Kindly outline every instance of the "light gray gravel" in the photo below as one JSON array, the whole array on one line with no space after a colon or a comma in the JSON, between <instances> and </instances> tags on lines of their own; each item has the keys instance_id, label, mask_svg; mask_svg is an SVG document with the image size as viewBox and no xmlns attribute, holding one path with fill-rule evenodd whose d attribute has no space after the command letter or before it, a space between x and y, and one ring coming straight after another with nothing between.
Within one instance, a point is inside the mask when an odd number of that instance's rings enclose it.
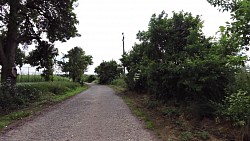
<instances>
[{"instance_id":1,"label":"light gray gravel","mask_svg":"<svg viewBox=\"0 0 250 141\"><path fill-rule=\"evenodd\" d=\"M134 117L131 113L129 109L120 97L116 96L111 88L104 86L91 84L88 90L66 101L55 108L29 121L24 124L13 129L1 135L0 136L0 141L155 141L157 140L148 130L144 129L139 120Z\"/></svg>"}]
</instances>

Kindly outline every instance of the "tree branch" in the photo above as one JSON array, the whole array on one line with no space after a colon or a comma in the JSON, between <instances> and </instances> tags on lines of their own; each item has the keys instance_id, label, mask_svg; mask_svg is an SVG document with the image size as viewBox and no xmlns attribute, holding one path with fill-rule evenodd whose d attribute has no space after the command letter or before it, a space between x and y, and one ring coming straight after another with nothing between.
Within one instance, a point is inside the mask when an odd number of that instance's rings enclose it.
<instances>
[{"instance_id":1,"label":"tree branch","mask_svg":"<svg viewBox=\"0 0 250 141\"><path fill-rule=\"evenodd\" d=\"M37 35L33 34L35 35L26 36L22 36L18 38L18 43L29 41L33 40L34 39L38 41L38 43L41 43L41 37Z\"/></svg>"}]
</instances>

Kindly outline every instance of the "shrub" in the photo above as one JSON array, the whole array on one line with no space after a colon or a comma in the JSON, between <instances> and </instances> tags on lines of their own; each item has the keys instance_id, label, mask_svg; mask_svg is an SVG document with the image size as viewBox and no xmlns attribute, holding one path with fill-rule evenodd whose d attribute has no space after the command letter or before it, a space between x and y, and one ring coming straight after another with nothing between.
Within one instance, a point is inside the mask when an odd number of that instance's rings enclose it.
<instances>
[{"instance_id":1,"label":"shrub","mask_svg":"<svg viewBox=\"0 0 250 141\"><path fill-rule=\"evenodd\" d=\"M127 85L124 79L123 78L119 78L114 80L111 82L111 85L119 86L123 88L127 88Z\"/></svg>"},{"instance_id":2,"label":"shrub","mask_svg":"<svg viewBox=\"0 0 250 141\"><path fill-rule=\"evenodd\" d=\"M29 85L23 86L7 86L3 84L0 87L0 111L2 112L6 112L9 110L15 109L20 107L24 105L28 102L32 101L39 98L41 93L41 91L40 91L35 88L30 87Z\"/></svg>"},{"instance_id":3,"label":"shrub","mask_svg":"<svg viewBox=\"0 0 250 141\"><path fill-rule=\"evenodd\" d=\"M247 121L249 120L250 114L250 96L247 92L240 90L236 91L238 92L232 94L227 97L226 97L224 105L220 105L219 112L221 114L227 117L235 123L235 125L239 125L243 126L246 125Z\"/></svg>"},{"instance_id":4,"label":"shrub","mask_svg":"<svg viewBox=\"0 0 250 141\"><path fill-rule=\"evenodd\" d=\"M94 75L89 75L87 78L87 82L90 83L91 83L96 80L96 76Z\"/></svg>"},{"instance_id":5,"label":"shrub","mask_svg":"<svg viewBox=\"0 0 250 141\"><path fill-rule=\"evenodd\" d=\"M58 95L63 94L70 90L76 89L79 85L80 84L64 81L66 82L46 82L38 83L22 84L15 86L9 86L2 84L0 87L0 113L4 113L14 109L17 109L22 107L39 99L43 95L49 93Z\"/></svg>"},{"instance_id":6,"label":"shrub","mask_svg":"<svg viewBox=\"0 0 250 141\"><path fill-rule=\"evenodd\" d=\"M191 139L193 136L191 132L187 131L183 132L182 132L180 136L180 139L183 141L187 141L191 140Z\"/></svg>"}]
</instances>

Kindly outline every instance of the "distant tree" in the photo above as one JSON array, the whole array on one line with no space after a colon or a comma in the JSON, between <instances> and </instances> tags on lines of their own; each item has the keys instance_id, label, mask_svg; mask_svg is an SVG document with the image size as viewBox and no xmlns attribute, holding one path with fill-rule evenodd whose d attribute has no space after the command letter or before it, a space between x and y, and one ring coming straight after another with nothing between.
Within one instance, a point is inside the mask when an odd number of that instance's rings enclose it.
<instances>
[{"instance_id":1,"label":"distant tree","mask_svg":"<svg viewBox=\"0 0 250 141\"><path fill-rule=\"evenodd\" d=\"M87 69L87 67L93 63L92 61L92 57L91 55L87 55L86 56L85 51L81 50L83 49L79 47L75 47L67 52L69 53L67 55L66 53L63 57L64 60L66 60L65 62L63 61L58 61L58 63L61 67L63 72L69 73L69 77L75 82L79 82L82 76Z\"/></svg>"},{"instance_id":2,"label":"distant tree","mask_svg":"<svg viewBox=\"0 0 250 141\"><path fill-rule=\"evenodd\" d=\"M95 73L97 73L97 77L98 76L100 80L99 81L100 84L109 84L115 79L120 76L120 75L122 72L121 66L117 64L117 62L113 60L109 61L103 61L100 65L95 68Z\"/></svg>"},{"instance_id":3,"label":"distant tree","mask_svg":"<svg viewBox=\"0 0 250 141\"><path fill-rule=\"evenodd\" d=\"M55 62L55 58L58 54L58 49L53 47L55 46L47 42L43 41L37 46L36 45L36 49L31 51L27 57L26 58L26 63L30 64L32 66L37 66L37 70L43 69L43 73L41 75L45 80L46 81L53 81L53 67Z\"/></svg>"},{"instance_id":4,"label":"distant tree","mask_svg":"<svg viewBox=\"0 0 250 141\"><path fill-rule=\"evenodd\" d=\"M90 83L91 83L96 80L96 76L94 75L89 75L87 78L87 82Z\"/></svg>"},{"instance_id":5,"label":"distant tree","mask_svg":"<svg viewBox=\"0 0 250 141\"><path fill-rule=\"evenodd\" d=\"M0 65L2 66L1 77L1 82L9 82L15 86L16 80L16 75L13 71L15 68L15 62L17 50L18 45L21 44L27 46L33 43L37 43L41 44L43 38L45 37L48 39L47 41L52 43L56 41L65 41L71 38L79 35L75 26L78 22L76 15L73 11L75 6L74 5L77 0L65 0L61 1L49 0L1 0L0 3Z\"/></svg>"}]
</instances>

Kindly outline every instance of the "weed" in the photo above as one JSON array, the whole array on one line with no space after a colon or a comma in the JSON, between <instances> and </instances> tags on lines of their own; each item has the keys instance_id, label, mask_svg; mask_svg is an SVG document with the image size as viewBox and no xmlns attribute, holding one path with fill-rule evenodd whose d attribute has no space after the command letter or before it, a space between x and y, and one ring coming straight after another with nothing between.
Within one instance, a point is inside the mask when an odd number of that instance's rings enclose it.
<instances>
[{"instance_id":1,"label":"weed","mask_svg":"<svg viewBox=\"0 0 250 141\"><path fill-rule=\"evenodd\" d=\"M149 129L153 129L153 122L151 121L146 121L146 128Z\"/></svg>"},{"instance_id":2,"label":"weed","mask_svg":"<svg viewBox=\"0 0 250 141\"><path fill-rule=\"evenodd\" d=\"M208 132L204 131L200 131L202 132L197 132L197 136L201 139L204 140L208 140L209 139L209 135Z\"/></svg>"},{"instance_id":3,"label":"weed","mask_svg":"<svg viewBox=\"0 0 250 141\"><path fill-rule=\"evenodd\" d=\"M180 114L180 112L178 108L174 107L165 107L163 108L162 109L162 114L165 116L174 117L175 116L179 116Z\"/></svg>"},{"instance_id":4,"label":"weed","mask_svg":"<svg viewBox=\"0 0 250 141\"><path fill-rule=\"evenodd\" d=\"M193 136L191 132L187 131L185 131L180 134L180 139L183 141L189 141L192 137Z\"/></svg>"},{"instance_id":5,"label":"weed","mask_svg":"<svg viewBox=\"0 0 250 141\"><path fill-rule=\"evenodd\" d=\"M174 120L174 123L179 126L182 126L183 124L183 122L178 120Z\"/></svg>"},{"instance_id":6,"label":"weed","mask_svg":"<svg viewBox=\"0 0 250 141\"><path fill-rule=\"evenodd\" d=\"M157 107L158 106L158 102L154 100L148 100L147 105L148 110L149 109L153 109Z\"/></svg>"}]
</instances>

